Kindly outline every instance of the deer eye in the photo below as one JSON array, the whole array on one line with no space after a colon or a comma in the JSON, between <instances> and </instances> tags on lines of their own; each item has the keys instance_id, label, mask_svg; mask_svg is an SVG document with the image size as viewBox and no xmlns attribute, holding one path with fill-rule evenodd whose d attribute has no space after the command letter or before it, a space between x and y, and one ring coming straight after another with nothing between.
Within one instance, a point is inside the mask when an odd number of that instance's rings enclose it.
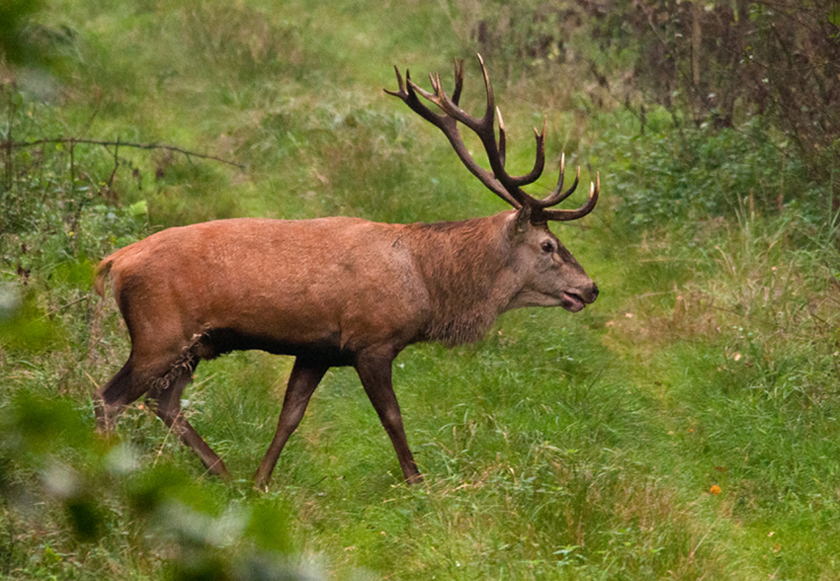
<instances>
[{"instance_id":1,"label":"deer eye","mask_svg":"<svg viewBox=\"0 0 840 581\"><path fill-rule=\"evenodd\" d=\"M554 245L549 241L545 241L541 243L541 248L544 252L548 253L552 253L554 250Z\"/></svg>"}]
</instances>

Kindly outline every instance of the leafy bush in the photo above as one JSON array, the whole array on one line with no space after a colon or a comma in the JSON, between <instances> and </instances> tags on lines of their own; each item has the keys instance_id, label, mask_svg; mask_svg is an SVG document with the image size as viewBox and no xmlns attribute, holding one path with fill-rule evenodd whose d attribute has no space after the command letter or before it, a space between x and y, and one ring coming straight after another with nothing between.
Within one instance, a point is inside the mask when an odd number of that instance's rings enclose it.
<instances>
[{"instance_id":1,"label":"leafy bush","mask_svg":"<svg viewBox=\"0 0 840 581\"><path fill-rule=\"evenodd\" d=\"M746 187L739 195L769 196L778 185L774 198L790 201L794 182L801 190L819 182L822 222L829 220L824 199L838 209L840 152L840 2L762 1L758 0L673 2L664 0L589 2L570 3L558 0L531 0L520 4L501 1L486 3L458 2L462 37L505 64L497 67L515 78L522 63L543 71L548 84L567 87L569 77L576 78L576 91L598 109L623 107L637 116L643 134L652 110L659 106L667 108L678 132L669 131L661 155L644 161L663 161L677 171L701 163L694 174L722 170L721 178L684 174L685 185L666 180L650 185L666 187L664 205L677 201L683 208L699 204L720 216L729 192ZM632 194L636 197L655 197L646 185L643 192ZM708 203L688 190L702 188ZM759 199L758 203L770 207L772 199ZM782 150L774 156L772 146ZM732 157L740 152L743 160Z\"/></svg>"},{"instance_id":2,"label":"leafy bush","mask_svg":"<svg viewBox=\"0 0 840 581\"><path fill-rule=\"evenodd\" d=\"M602 138L588 152L593 164L608 164L605 169L611 188L618 196L620 217L636 227L696 222L721 217L734 220L740 214L781 215L788 208L795 210L807 221L816 225L830 223L833 215L831 185L815 180L791 143L770 138L765 121L757 117L736 128L715 129L707 126L674 130L669 122L656 133L649 131L643 135L631 133L633 120L627 113L615 112L602 121Z\"/></svg>"},{"instance_id":3,"label":"leafy bush","mask_svg":"<svg viewBox=\"0 0 840 581\"><path fill-rule=\"evenodd\" d=\"M89 418L69 400L39 397L21 390L0 412L0 527L12 534L0 542L0 554L6 556L0 564L0 573L13 579L33 573L32 561L39 562L44 574L67 579L93 579L125 573L111 570L110 553L130 550L149 574L162 565L165 578L175 580L205 580L310 579L294 556L285 525L287 509L280 500L242 498L226 505L219 503L216 493L175 468L165 464L140 469L131 445L102 439L92 433ZM36 537L18 538L14 531L46 525L64 534L40 540ZM124 529L126 536L112 536L113 529Z\"/></svg>"}]
</instances>

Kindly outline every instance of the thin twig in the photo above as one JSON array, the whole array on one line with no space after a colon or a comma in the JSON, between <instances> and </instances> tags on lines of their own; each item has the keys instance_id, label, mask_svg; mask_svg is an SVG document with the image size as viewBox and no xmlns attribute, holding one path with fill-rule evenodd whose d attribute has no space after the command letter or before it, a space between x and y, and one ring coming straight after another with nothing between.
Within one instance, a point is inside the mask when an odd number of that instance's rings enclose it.
<instances>
[{"instance_id":1,"label":"thin twig","mask_svg":"<svg viewBox=\"0 0 840 581\"><path fill-rule=\"evenodd\" d=\"M715 518L715 519L706 532L694 548L690 552L688 558L690 563L693 560L696 552L708 536L712 530L719 520L719 516Z\"/></svg>"},{"instance_id":2,"label":"thin twig","mask_svg":"<svg viewBox=\"0 0 840 581\"><path fill-rule=\"evenodd\" d=\"M164 439L161 444L157 451L152 467L155 468L158 461L162 455L168 439L170 435L174 430L174 421L171 426L167 426L167 430Z\"/></svg>"},{"instance_id":3,"label":"thin twig","mask_svg":"<svg viewBox=\"0 0 840 581\"><path fill-rule=\"evenodd\" d=\"M181 147L155 143L134 143L121 141L69 138L46 138L36 140L19 142L3 141L1 146L9 149L13 148L30 147L46 144L70 143L71 145L78 144L89 144L106 146L129 147L141 149L161 149L180 153L188 157L194 157L216 161L243 169L245 168L244 164L240 164L232 161L215 156L199 153L181 148Z\"/></svg>"},{"instance_id":4,"label":"thin twig","mask_svg":"<svg viewBox=\"0 0 840 581\"><path fill-rule=\"evenodd\" d=\"M91 293L87 293L79 298L64 305L47 312L36 321L42 321L46 319L51 316L61 312L79 303L91 298Z\"/></svg>"},{"instance_id":5,"label":"thin twig","mask_svg":"<svg viewBox=\"0 0 840 581\"><path fill-rule=\"evenodd\" d=\"M109 177L107 184L109 190L112 188L114 179L119 166L118 150L120 143L120 139L118 137L114 147L114 167Z\"/></svg>"},{"instance_id":6,"label":"thin twig","mask_svg":"<svg viewBox=\"0 0 840 581\"><path fill-rule=\"evenodd\" d=\"M641 299L672 294L678 292L676 289L674 290L665 291L657 292L650 292L634 296L633 298L637 299Z\"/></svg>"},{"instance_id":7,"label":"thin twig","mask_svg":"<svg viewBox=\"0 0 840 581\"><path fill-rule=\"evenodd\" d=\"M97 391L100 387L100 384L94 380L94 378L86 371L82 371L85 375L91 382L94 386Z\"/></svg>"}]
</instances>

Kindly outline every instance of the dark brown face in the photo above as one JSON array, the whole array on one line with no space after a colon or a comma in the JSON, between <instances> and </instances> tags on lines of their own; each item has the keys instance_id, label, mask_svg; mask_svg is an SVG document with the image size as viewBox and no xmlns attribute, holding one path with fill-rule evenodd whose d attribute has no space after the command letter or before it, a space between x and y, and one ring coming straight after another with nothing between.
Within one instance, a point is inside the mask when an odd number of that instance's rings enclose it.
<instances>
[{"instance_id":1,"label":"dark brown face","mask_svg":"<svg viewBox=\"0 0 840 581\"><path fill-rule=\"evenodd\" d=\"M571 254L545 225L527 225L519 235L517 254L522 270L522 288L512 303L511 308L530 306L560 306L571 312L579 311L596 300L599 292L597 286Z\"/></svg>"}]
</instances>

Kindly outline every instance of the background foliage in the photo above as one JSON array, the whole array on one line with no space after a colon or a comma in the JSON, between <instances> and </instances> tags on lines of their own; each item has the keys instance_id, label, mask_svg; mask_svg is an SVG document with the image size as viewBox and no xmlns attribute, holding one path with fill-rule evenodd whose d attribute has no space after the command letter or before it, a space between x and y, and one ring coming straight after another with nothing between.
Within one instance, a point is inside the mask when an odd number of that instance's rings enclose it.
<instances>
[{"instance_id":1,"label":"background foliage","mask_svg":"<svg viewBox=\"0 0 840 581\"><path fill-rule=\"evenodd\" d=\"M840 268L837 176L838 4L803 0L686 2L652 0L394 3L247 0L242 2L18 0L0 7L0 576L18 579L508 579L834 579L840 575L840 393ZM504 209L461 166L441 136L380 90L395 85L391 65L410 66L416 80L478 50L485 56L509 129L511 170L531 167L530 128L548 114L548 155L582 165L584 181L600 170L604 194L594 214L557 232L603 289L598 302L581 314L528 309L506 314L482 342L450 350L434 345L415 346L398 359L394 378L412 447L427 479L421 486L405 487L391 446L351 370L331 370L283 455L269 493L253 492L250 477L272 435L291 362L259 353L236 353L201 366L183 404L195 426L224 458L237 479L228 485L206 477L198 462L140 402L125 413L112 440L94 434L90 393L118 370L129 350L127 336L111 299L102 301L91 292L92 269L101 256L164 227L229 216L306 217L341 214L398 222L462 219ZM468 57L465 103L477 109L483 100L476 62ZM130 145L168 144L236 163L227 164L162 148L141 149ZM555 176L550 171L532 190L547 193Z\"/></svg>"}]
</instances>

